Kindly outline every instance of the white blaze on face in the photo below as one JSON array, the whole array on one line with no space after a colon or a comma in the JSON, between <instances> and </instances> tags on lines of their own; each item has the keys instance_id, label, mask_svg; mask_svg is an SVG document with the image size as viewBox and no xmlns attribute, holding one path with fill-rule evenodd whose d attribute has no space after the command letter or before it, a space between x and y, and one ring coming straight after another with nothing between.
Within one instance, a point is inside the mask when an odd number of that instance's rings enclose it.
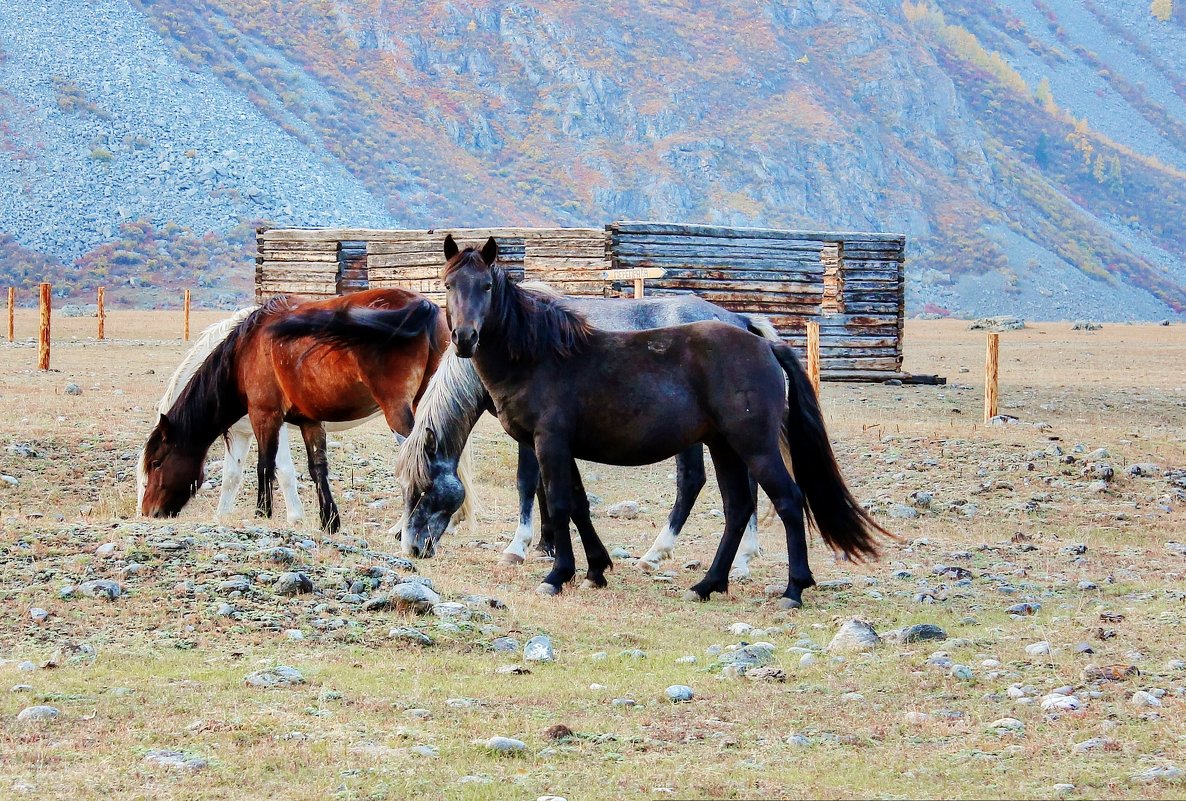
<instances>
[{"instance_id":1,"label":"white blaze on face","mask_svg":"<svg viewBox=\"0 0 1186 801\"><path fill-rule=\"evenodd\" d=\"M145 514L143 506L147 482L146 452L143 448L137 463L137 504L136 509L137 515L143 516Z\"/></svg>"}]
</instances>

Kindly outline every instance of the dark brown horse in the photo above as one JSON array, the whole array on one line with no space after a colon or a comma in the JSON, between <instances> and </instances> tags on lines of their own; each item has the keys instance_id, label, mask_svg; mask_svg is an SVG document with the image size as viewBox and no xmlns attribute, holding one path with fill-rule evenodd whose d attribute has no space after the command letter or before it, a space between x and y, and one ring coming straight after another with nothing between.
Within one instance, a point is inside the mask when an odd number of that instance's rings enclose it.
<instances>
[{"instance_id":1,"label":"dark brown horse","mask_svg":"<svg viewBox=\"0 0 1186 801\"><path fill-rule=\"evenodd\" d=\"M285 422L300 426L308 453L309 473L316 484L322 528L336 532L341 520L330 491L324 422L357 420L381 411L396 437L406 437L413 426L415 407L438 364L448 329L438 307L419 294L401 289L371 290L319 301L305 301L281 295L247 316L205 359L167 413L161 414L143 453L145 485L140 513L153 517L176 516L203 482L205 456L212 443L245 414L249 417L259 448L257 514L271 518L278 434ZM329 310L342 315L359 308L384 309L398 319L369 345L347 344L323 337L292 336L284 322L302 310Z\"/></svg>"},{"instance_id":2,"label":"dark brown horse","mask_svg":"<svg viewBox=\"0 0 1186 801\"><path fill-rule=\"evenodd\" d=\"M841 477L810 382L791 348L715 321L631 333L598 331L557 300L519 288L494 264L498 246L492 237L480 251L460 250L450 236L445 240L447 309L457 355L472 358L508 435L535 448L556 536L556 560L539 591L555 595L576 573L568 524L573 514L587 514L587 502L575 459L622 465L648 464L669 458L699 442L710 449L725 507L725 532L708 573L688 594L701 600L728 589L728 571L754 507L747 476L751 473L769 497L785 527L790 576L781 604L788 608L801 606L802 591L815 583L808 562L804 511L811 517L826 543L852 557L876 556L875 533L886 533L854 499ZM584 540L590 586L603 586L611 560L595 534Z\"/></svg>"}]
</instances>

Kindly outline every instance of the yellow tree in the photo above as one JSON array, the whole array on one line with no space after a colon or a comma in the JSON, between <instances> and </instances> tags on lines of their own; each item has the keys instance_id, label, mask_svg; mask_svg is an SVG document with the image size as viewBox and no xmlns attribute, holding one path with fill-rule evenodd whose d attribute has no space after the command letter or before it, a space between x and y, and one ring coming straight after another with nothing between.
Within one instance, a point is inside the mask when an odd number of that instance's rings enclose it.
<instances>
[{"instance_id":1,"label":"yellow tree","mask_svg":"<svg viewBox=\"0 0 1186 801\"><path fill-rule=\"evenodd\" d=\"M1150 12L1154 17L1163 22L1168 21L1171 17L1173 13L1173 0L1152 0L1150 7Z\"/></svg>"}]
</instances>

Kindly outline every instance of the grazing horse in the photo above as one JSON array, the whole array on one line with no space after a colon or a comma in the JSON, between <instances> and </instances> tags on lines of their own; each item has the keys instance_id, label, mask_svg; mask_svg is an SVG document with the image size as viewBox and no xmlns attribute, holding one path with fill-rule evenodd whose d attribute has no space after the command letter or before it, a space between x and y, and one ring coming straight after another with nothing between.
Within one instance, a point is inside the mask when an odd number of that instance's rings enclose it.
<instances>
[{"instance_id":1,"label":"grazing horse","mask_svg":"<svg viewBox=\"0 0 1186 801\"><path fill-rule=\"evenodd\" d=\"M253 306L240 309L231 316L208 327L201 333L172 375L158 404L158 414L167 414L190 379L216 346L252 312L259 307ZM250 421L246 416L232 425L225 433L225 453L219 501L216 512L216 519L225 520L232 514L236 497L241 489L244 478L244 462L254 436ZM292 459L288 429L288 425L279 431L276 464L278 484L285 501L288 525L297 526L303 521L304 513L298 490L296 469ZM142 451L137 466L137 511L141 511L147 483L147 462ZM324 424L327 432L343 431L365 423L380 413L376 413L364 419Z\"/></svg>"},{"instance_id":2,"label":"grazing horse","mask_svg":"<svg viewBox=\"0 0 1186 801\"><path fill-rule=\"evenodd\" d=\"M809 566L804 519L805 510L828 545L854 558L877 555L876 533L887 533L855 500L841 477L811 385L792 349L716 321L631 333L600 331L558 301L517 287L495 263L498 247L491 237L480 251L460 251L451 236L446 238L444 279L452 341L459 356L472 358L507 434L533 448L538 458L556 537L556 562L538 590L543 594L558 594L577 572L568 523L574 514L588 515L588 504L575 459L622 465L646 464L669 458L699 442L708 445L725 505L725 532L705 578L690 589L688 596L703 600L728 589L728 570L755 505L748 481L751 474L771 500L786 529L789 582L780 603L785 609L802 606L802 591L815 583ZM582 540L588 563L587 586L603 586L612 561L596 535Z\"/></svg>"},{"instance_id":3,"label":"grazing horse","mask_svg":"<svg viewBox=\"0 0 1186 801\"><path fill-rule=\"evenodd\" d=\"M259 444L257 514L271 518L279 437L285 421L300 426L308 454L309 472L317 487L321 527L332 532L340 528L340 517L329 487L324 422L355 421L381 411L393 433L406 438L413 423L415 407L438 363L447 327L437 306L416 293L397 289L363 291L342 297L304 303L280 295L246 316L208 355L150 434L143 455L146 478L140 513L152 517L176 516L202 483L205 458L211 444L246 414ZM312 308L343 313L363 307L398 311L402 324L386 331L386 338L366 346L344 345L330 337L308 337L286 331L285 322L295 311Z\"/></svg>"},{"instance_id":4,"label":"grazing horse","mask_svg":"<svg viewBox=\"0 0 1186 801\"><path fill-rule=\"evenodd\" d=\"M471 360L458 358L452 350L447 351L419 406L412 432L397 458L396 471L404 491L405 510L403 542L405 553L416 556L431 556L441 535L446 531L464 499L455 475L470 433L484 411L494 409ZM733 313L694 295L646 299L564 298L546 284L528 281L519 286L559 298L565 307L584 315L593 324L602 330L635 331L715 319L777 341L779 336L764 316ZM677 539L706 480L702 446L697 444L676 456L678 492L667 523L638 565L643 570L657 569L661 561L670 557ZM531 541L534 502L539 479L539 465L531 448L520 444L518 474L520 505L519 525L501 560L504 565L522 564ZM758 552L756 515L748 523L743 541L732 566L731 578L743 578L749 574L749 562ZM553 550L552 528L541 486L541 550L550 554Z\"/></svg>"}]
</instances>

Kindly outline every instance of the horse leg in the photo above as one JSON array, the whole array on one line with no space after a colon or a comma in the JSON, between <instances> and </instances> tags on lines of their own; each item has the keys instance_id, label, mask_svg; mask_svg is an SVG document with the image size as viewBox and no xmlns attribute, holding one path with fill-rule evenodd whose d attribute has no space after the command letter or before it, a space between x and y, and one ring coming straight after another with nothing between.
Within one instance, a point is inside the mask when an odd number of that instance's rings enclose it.
<instances>
[{"instance_id":1,"label":"horse leg","mask_svg":"<svg viewBox=\"0 0 1186 801\"><path fill-rule=\"evenodd\" d=\"M703 455L703 446L698 444L676 455L677 477L677 489L675 502L665 526L646 554L638 561L637 566L647 572L658 569L661 561L672 557L676 538L682 529L699 494L706 482Z\"/></svg>"},{"instance_id":2,"label":"horse leg","mask_svg":"<svg viewBox=\"0 0 1186 801\"><path fill-rule=\"evenodd\" d=\"M573 498L572 517L581 539L586 556L588 568L586 577L582 583L583 588L602 588L608 585L604 575L607 570L612 570L612 559L596 533L592 523L588 498L575 461L572 462Z\"/></svg>"},{"instance_id":3,"label":"horse leg","mask_svg":"<svg viewBox=\"0 0 1186 801\"><path fill-rule=\"evenodd\" d=\"M517 482L520 512L518 526L510 544L504 551L500 563L506 565L519 565L525 561L527 548L531 545L533 530L534 494L540 478L540 467L534 453L530 447L520 443L517 473Z\"/></svg>"},{"instance_id":4,"label":"horse leg","mask_svg":"<svg viewBox=\"0 0 1186 801\"><path fill-rule=\"evenodd\" d=\"M802 591L814 585L815 581L809 565L802 492L791 476L780 453L777 449L770 453L752 454L748 461L751 472L770 499L785 528L789 571L788 586L780 602L780 606L785 609L802 607Z\"/></svg>"},{"instance_id":5,"label":"horse leg","mask_svg":"<svg viewBox=\"0 0 1186 801\"><path fill-rule=\"evenodd\" d=\"M548 513L547 499L542 480L538 484L536 492L537 503L540 514L540 537L535 550L539 556L550 558L555 557L555 532L552 520Z\"/></svg>"},{"instance_id":6,"label":"horse leg","mask_svg":"<svg viewBox=\"0 0 1186 801\"><path fill-rule=\"evenodd\" d=\"M551 570L536 590L542 595L555 595L560 593L564 585L575 577L576 569L569 526L573 504L573 479L572 460L567 443L538 437L535 444L535 452L538 458L547 496L549 514L555 527L556 556Z\"/></svg>"},{"instance_id":7,"label":"horse leg","mask_svg":"<svg viewBox=\"0 0 1186 801\"><path fill-rule=\"evenodd\" d=\"M271 518L273 514L273 501L276 466L276 455L278 450L279 430L284 423L278 414L267 413L252 416L252 425L259 449L257 468L258 482L256 515L260 517Z\"/></svg>"},{"instance_id":8,"label":"horse leg","mask_svg":"<svg viewBox=\"0 0 1186 801\"><path fill-rule=\"evenodd\" d=\"M752 497L749 490L746 467L740 456L727 444L720 442L709 446L724 506L725 526L723 535L711 565L704 579L692 587L684 596L689 600L708 600L713 592L727 592L729 577L728 572L742 539L744 527L754 512Z\"/></svg>"},{"instance_id":9,"label":"horse leg","mask_svg":"<svg viewBox=\"0 0 1186 801\"><path fill-rule=\"evenodd\" d=\"M233 427L227 432L226 445L226 453L224 459L220 497L216 517L221 522L230 517L233 511L235 499L241 489L244 478L244 462L251 443L251 436L238 431Z\"/></svg>"},{"instance_id":10,"label":"horse leg","mask_svg":"<svg viewBox=\"0 0 1186 801\"><path fill-rule=\"evenodd\" d=\"M750 494L754 504L754 513L750 518L746 526L742 541L730 573L730 580L739 581L748 578L750 573L749 564L752 559L760 554L760 544L758 538L757 493L758 486L756 479L750 476L749 481Z\"/></svg>"},{"instance_id":11,"label":"horse leg","mask_svg":"<svg viewBox=\"0 0 1186 801\"><path fill-rule=\"evenodd\" d=\"M298 526L304 518L303 505L299 496L297 476L292 457L287 426L281 426L278 437L278 446L276 462L276 471L279 485L286 504L287 521L290 526Z\"/></svg>"},{"instance_id":12,"label":"horse leg","mask_svg":"<svg viewBox=\"0 0 1186 801\"><path fill-rule=\"evenodd\" d=\"M326 448L326 433L322 423L302 423L301 429L308 456L309 474L315 485L318 499L320 525L323 530L330 533L336 533L340 528L340 515L332 496L328 478L328 458Z\"/></svg>"}]
</instances>

